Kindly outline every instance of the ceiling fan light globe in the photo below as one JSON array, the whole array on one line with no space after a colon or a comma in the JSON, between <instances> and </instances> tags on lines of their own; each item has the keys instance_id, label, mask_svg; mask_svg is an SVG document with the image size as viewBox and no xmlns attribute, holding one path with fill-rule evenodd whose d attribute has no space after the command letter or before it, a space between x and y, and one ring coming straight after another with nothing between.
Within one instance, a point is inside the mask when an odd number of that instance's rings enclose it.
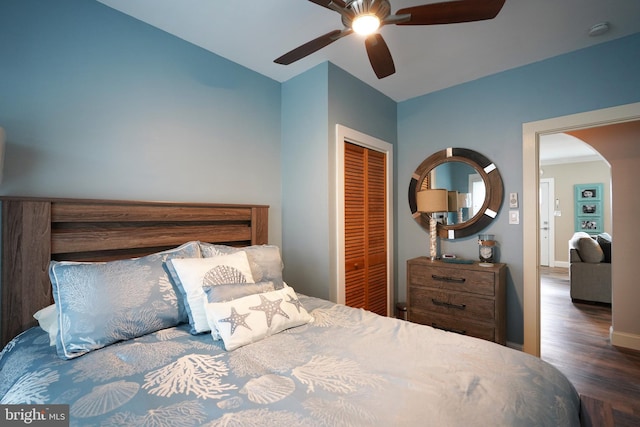
<instances>
[{"instance_id":1,"label":"ceiling fan light globe","mask_svg":"<svg viewBox=\"0 0 640 427\"><path fill-rule=\"evenodd\" d=\"M362 15L355 18L352 23L352 29L357 33L363 35L369 35L375 32L380 26L380 19L376 15L370 14Z\"/></svg>"}]
</instances>

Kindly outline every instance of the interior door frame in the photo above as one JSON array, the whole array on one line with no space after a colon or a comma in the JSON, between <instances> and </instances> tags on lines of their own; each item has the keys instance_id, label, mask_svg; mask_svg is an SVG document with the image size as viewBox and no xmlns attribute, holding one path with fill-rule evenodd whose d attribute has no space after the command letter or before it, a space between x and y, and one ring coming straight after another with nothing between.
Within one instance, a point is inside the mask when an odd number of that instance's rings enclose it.
<instances>
[{"instance_id":1,"label":"interior door frame","mask_svg":"<svg viewBox=\"0 0 640 427\"><path fill-rule=\"evenodd\" d=\"M533 122L523 123L523 267L524 351L535 356L540 357L540 286L539 263L539 211L537 202L539 191L539 153L540 147L539 140L541 135L556 133L620 123L640 119L640 103L635 103L580 113Z\"/></svg>"},{"instance_id":2,"label":"interior door frame","mask_svg":"<svg viewBox=\"0 0 640 427\"><path fill-rule=\"evenodd\" d=\"M334 285L330 291L330 300L340 304L345 304L345 252L344 223L345 217L344 194L344 143L347 142L385 154L386 164L386 175L385 179L386 195L386 210L387 222L386 226L387 242L387 312L389 316L393 316L394 288L394 258L393 243L394 239L393 230L394 219L393 214L393 145L380 139L365 134L336 123L335 146L335 171L334 175L335 217L332 225L335 245Z\"/></svg>"}]
</instances>

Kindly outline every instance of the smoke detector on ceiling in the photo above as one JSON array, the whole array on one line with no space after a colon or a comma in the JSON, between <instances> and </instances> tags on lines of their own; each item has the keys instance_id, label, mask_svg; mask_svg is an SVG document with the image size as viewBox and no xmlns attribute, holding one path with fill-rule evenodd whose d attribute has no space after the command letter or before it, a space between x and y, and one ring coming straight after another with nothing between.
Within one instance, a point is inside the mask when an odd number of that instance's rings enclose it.
<instances>
[{"instance_id":1,"label":"smoke detector on ceiling","mask_svg":"<svg viewBox=\"0 0 640 427\"><path fill-rule=\"evenodd\" d=\"M594 25L590 28L588 34L593 37L602 35L609 31L609 23L607 22L602 22Z\"/></svg>"}]
</instances>

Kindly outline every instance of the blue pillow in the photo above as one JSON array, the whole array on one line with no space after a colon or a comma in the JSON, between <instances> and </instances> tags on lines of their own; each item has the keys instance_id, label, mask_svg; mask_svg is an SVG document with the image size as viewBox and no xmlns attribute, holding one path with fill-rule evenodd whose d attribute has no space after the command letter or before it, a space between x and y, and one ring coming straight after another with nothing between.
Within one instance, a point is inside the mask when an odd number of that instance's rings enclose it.
<instances>
[{"instance_id":1,"label":"blue pillow","mask_svg":"<svg viewBox=\"0 0 640 427\"><path fill-rule=\"evenodd\" d=\"M199 242L190 242L176 248L139 258L106 262L87 263L81 262L52 261L48 269L53 288L53 294L58 312L59 331L56 344L58 356L64 359L71 359L116 342L130 339L186 322L187 318L184 306L164 268L165 260L177 257L200 257Z\"/></svg>"}]
</instances>

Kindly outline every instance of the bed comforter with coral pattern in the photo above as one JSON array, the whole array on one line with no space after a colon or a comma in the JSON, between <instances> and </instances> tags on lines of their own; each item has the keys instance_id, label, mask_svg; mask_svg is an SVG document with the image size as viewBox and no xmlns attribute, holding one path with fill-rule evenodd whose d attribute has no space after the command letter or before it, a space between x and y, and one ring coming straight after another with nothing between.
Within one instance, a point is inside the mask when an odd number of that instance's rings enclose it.
<instances>
[{"instance_id":1,"label":"bed comforter with coral pattern","mask_svg":"<svg viewBox=\"0 0 640 427\"><path fill-rule=\"evenodd\" d=\"M579 426L579 398L573 386L557 369L535 357L492 343L390 318L301 295L301 301L314 317L313 323L291 329L229 352L209 334L191 335L186 324L108 346L72 360L60 360L43 329L35 327L15 338L0 354L0 403L70 403L70 425L75 426L399 426Z\"/></svg>"}]
</instances>

